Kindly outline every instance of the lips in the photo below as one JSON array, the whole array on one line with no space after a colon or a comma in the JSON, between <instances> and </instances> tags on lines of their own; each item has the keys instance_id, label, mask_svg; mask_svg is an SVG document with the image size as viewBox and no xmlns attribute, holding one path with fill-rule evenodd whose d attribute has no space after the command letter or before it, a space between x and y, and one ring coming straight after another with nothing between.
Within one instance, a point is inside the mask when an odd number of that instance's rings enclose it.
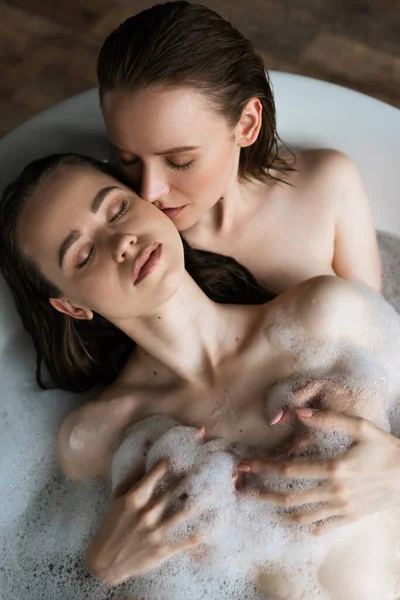
<instances>
[{"instance_id":1,"label":"lips","mask_svg":"<svg viewBox=\"0 0 400 600\"><path fill-rule=\"evenodd\" d=\"M178 216L185 207L185 205L183 206L171 208L166 208L162 209L162 212L167 216L172 219Z\"/></svg>"},{"instance_id":2,"label":"lips","mask_svg":"<svg viewBox=\"0 0 400 600\"><path fill-rule=\"evenodd\" d=\"M132 276L133 280L133 284L136 285L142 281L146 277L152 273L156 267L160 259L162 246L160 243L156 242L144 248L136 260L134 264L133 272Z\"/></svg>"}]
</instances>

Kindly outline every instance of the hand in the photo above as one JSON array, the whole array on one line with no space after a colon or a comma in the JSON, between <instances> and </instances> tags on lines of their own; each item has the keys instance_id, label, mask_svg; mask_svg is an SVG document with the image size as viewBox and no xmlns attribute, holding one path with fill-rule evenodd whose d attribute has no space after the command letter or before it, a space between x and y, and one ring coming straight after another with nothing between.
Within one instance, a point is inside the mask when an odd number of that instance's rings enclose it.
<instances>
[{"instance_id":1,"label":"hand","mask_svg":"<svg viewBox=\"0 0 400 600\"><path fill-rule=\"evenodd\" d=\"M299 419L307 426L326 429L332 428L347 433L353 440L353 444L345 454L326 461L281 460L259 459L242 461L237 467L238 471L251 472L262 475L275 474L292 478L305 478L324 480L318 487L307 491L280 493L261 491L258 497L272 503L286 507L298 506L307 503L324 503L323 506L307 511L299 509L287 518L300 524L309 524L333 517L333 521L317 525L314 533L319 536L339 526L355 521L364 516L398 505L400 501L400 441L365 419L346 416L342 414L298 407L295 411Z\"/></svg>"},{"instance_id":2,"label":"hand","mask_svg":"<svg viewBox=\"0 0 400 600\"><path fill-rule=\"evenodd\" d=\"M164 516L173 496L176 484L169 487L166 491L155 497L154 492L157 485L168 471L168 460L161 460L135 485L131 487L125 483L115 488L107 513L97 534L89 545L86 556L86 563L89 570L107 584L116 585L132 577L149 571L178 553L197 546L200 542L199 536L192 536L175 543L168 543L165 538L173 529L192 515L193 509L182 509L168 516Z\"/></svg>"}]
</instances>

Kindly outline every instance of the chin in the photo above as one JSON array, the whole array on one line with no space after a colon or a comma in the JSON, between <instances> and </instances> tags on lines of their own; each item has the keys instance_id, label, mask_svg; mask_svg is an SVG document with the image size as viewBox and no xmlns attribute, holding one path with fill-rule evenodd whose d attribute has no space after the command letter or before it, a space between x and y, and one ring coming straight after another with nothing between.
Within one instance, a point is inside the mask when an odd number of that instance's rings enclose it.
<instances>
[{"instance_id":1,"label":"chin","mask_svg":"<svg viewBox=\"0 0 400 600\"><path fill-rule=\"evenodd\" d=\"M177 228L178 232L183 232L191 227L195 223L189 224L184 223L183 225L176 225L176 230Z\"/></svg>"},{"instance_id":2,"label":"chin","mask_svg":"<svg viewBox=\"0 0 400 600\"><path fill-rule=\"evenodd\" d=\"M177 225L176 227L179 232L183 233L188 230L197 225L202 218L203 214L196 216L198 217L190 220L186 220L186 222L181 225L182 224Z\"/></svg>"},{"instance_id":3,"label":"chin","mask_svg":"<svg viewBox=\"0 0 400 600\"><path fill-rule=\"evenodd\" d=\"M176 222L173 222L176 228L180 232L182 232L189 229L198 223L199 220L207 213L209 209L207 209L200 213L200 214L196 212L194 215L189 213L189 214L182 215L182 219Z\"/></svg>"},{"instance_id":4,"label":"chin","mask_svg":"<svg viewBox=\"0 0 400 600\"><path fill-rule=\"evenodd\" d=\"M182 222L178 223L174 223L174 224L176 228L179 232L182 232L188 229L197 223L197 219L187 219L187 218L182 220Z\"/></svg>"}]
</instances>

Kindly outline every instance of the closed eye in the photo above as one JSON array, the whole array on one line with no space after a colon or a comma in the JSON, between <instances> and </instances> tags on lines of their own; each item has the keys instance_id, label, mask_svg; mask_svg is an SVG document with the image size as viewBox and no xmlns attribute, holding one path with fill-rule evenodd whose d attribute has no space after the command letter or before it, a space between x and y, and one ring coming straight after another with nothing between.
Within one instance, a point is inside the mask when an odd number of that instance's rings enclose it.
<instances>
[{"instance_id":1,"label":"closed eye","mask_svg":"<svg viewBox=\"0 0 400 600\"><path fill-rule=\"evenodd\" d=\"M188 169L193 165L194 161L194 158L186 163L182 164L177 164L171 161L172 160L167 160L167 162L170 168L174 170L184 171Z\"/></svg>"},{"instance_id":2,"label":"closed eye","mask_svg":"<svg viewBox=\"0 0 400 600\"><path fill-rule=\"evenodd\" d=\"M115 215L114 214L110 220L109 218L109 223L111 223L121 218L126 212L128 208L128 202L125 198L122 202L118 211Z\"/></svg>"},{"instance_id":3,"label":"closed eye","mask_svg":"<svg viewBox=\"0 0 400 600\"><path fill-rule=\"evenodd\" d=\"M95 253L95 247L96 246L92 245L86 258L77 265L76 266L77 269L82 269L88 266L92 261L94 257ZM110 223L117 220L123 216L127 210L129 205L128 200L124 199L121 203L118 212L109 220L109 224Z\"/></svg>"},{"instance_id":4,"label":"closed eye","mask_svg":"<svg viewBox=\"0 0 400 600\"><path fill-rule=\"evenodd\" d=\"M95 248L93 244L90 249L89 253L87 256L81 263L76 266L77 269L81 269L89 265L92 261L94 257L95 252Z\"/></svg>"}]
</instances>

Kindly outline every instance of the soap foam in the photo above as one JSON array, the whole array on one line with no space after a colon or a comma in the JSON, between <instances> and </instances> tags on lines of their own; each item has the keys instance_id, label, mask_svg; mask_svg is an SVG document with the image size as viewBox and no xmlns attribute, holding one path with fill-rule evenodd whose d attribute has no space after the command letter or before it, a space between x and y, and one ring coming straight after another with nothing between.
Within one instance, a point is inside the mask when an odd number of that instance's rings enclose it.
<instances>
[{"instance_id":1,"label":"soap foam","mask_svg":"<svg viewBox=\"0 0 400 600\"><path fill-rule=\"evenodd\" d=\"M205 541L199 550L175 556L166 565L124 586L130 594L151 600L161 597L179 600L186 598L231 599L267 597L254 587L261 573L271 575L284 574L292 590L291 598L301 600L306 589L310 599L325 599L329 597L317 581L317 570L326 554L327 540L309 536L310 528L290 525L282 521L281 514L287 511L257 499L260 482L267 488L271 486L280 491L304 490L315 486L315 482L268 476L258 479L251 475L243 475L247 482L247 495L236 491L232 479L237 462L251 453L268 456L265 450L255 450L221 440L206 442L199 436L198 429L173 425L165 419L165 431L148 451L146 465L148 471L159 459L168 458L172 467L167 483L181 477L171 507L174 511L189 506L198 506L197 512L174 532L171 542L194 533L203 534ZM308 456L332 456L348 447L349 440L336 432L318 432L313 449ZM155 417L154 425L151 418L136 424L131 441L135 445L135 434L142 427L141 436L148 438L156 425L161 430L161 417ZM119 472L119 462L125 460L121 452L116 452L113 462L113 472ZM330 541L345 535L343 531L331 534ZM129 442L128 435L123 442L127 450ZM161 588L165 596L159 596ZM180 499L184 492L184 502ZM115 486L120 482L114 479Z\"/></svg>"}]
</instances>

